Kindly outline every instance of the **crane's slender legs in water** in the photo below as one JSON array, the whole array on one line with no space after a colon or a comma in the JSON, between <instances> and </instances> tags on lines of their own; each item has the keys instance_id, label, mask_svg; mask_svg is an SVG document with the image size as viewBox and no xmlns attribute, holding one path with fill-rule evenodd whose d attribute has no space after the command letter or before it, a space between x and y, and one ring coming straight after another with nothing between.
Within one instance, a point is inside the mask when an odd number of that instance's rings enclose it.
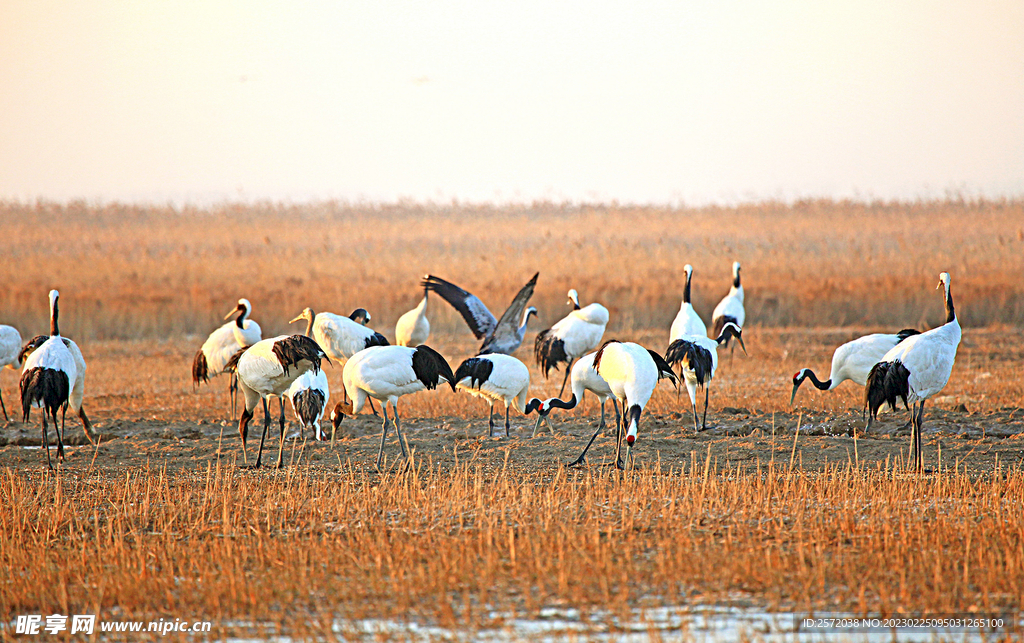
<instances>
[{"instance_id":1,"label":"crane's slender legs in water","mask_svg":"<svg viewBox=\"0 0 1024 643\"><path fill-rule=\"evenodd\" d=\"M565 387L569 377L574 360L571 359L566 367L565 374L563 381L562 387L560 389L558 396L559 400L561 398Z\"/></svg>"}]
</instances>

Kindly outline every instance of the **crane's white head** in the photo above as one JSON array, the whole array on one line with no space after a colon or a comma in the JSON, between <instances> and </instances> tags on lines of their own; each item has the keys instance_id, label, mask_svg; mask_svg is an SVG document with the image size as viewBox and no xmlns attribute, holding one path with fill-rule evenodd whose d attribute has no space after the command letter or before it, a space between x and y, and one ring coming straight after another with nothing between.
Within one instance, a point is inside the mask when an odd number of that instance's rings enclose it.
<instances>
[{"instance_id":1,"label":"crane's white head","mask_svg":"<svg viewBox=\"0 0 1024 643\"><path fill-rule=\"evenodd\" d=\"M684 273L686 274L687 278L690 278L692 274L693 270L692 266L690 264L686 264L684 267Z\"/></svg>"},{"instance_id":2,"label":"crane's white head","mask_svg":"<svg viewBox=\"0 0 1024 643\"><path fill-rule=\"evenodd\" d=\"M950 284L950 276L948 272L942 272L939 276L939 283L936 288L944 288L948 291Z\"/></svg>"},{"instance_id":3,"label":"crane's white head","mask_svg":"<svg viewBox=\"0 0 1024 643\"><path fill-rule=\"evenodd\" d=\"M734 278L738 276L740 272L741 266L740 262L736 261L733 265L733 274Z\"/></svg>"},{"instance_id":4,"label":"crane's white head","mask_svg":"<svg viewBox=\"0 0 1024 643\"><path fill-rule=\"evenodd\" d=\"M527 324L531 315L537 316L538 315L536 307L530 306L524 311L521 326L525 327Z\"/></svg>"},{"instance_id":5,"label":"crane's white head","mask_svg":"<svg viewBox=\"0 0 1024 643\"><path fill-rule=\"evenodd\" d=\"M245 320L251 313L252 307L248 299L240 298L235 308L230 311L224 318L226 320L237 314L240 314L239 320Z\"/></svg>"},{"instance_id":6,"label":"crane's white head","mask_svg":"<svg viewBox=\"0 0 1024 643\"><path fill-rule=\"evenodd\" d=\"M48 292L50 309L52 310L54 306L58 300L59 296L59 292L54 289Z\"/></svg>"},{"instance_id":7,"label":"crane's white head","mask_svg":"<svg viewBox=\"0 0 1024 643\"><path fill-rule=\"evenodd\" d=\"M567 294L568 294L568 302L574 305L575 309L581 308L577 291L574 289L570 289Z\"/></svg>"}]
</instances>

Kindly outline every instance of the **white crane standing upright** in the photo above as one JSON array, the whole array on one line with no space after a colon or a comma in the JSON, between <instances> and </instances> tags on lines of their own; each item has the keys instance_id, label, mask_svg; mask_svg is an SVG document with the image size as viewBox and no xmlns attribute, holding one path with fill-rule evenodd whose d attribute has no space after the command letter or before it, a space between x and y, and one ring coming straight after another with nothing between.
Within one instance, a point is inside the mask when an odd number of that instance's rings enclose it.
<instances>
[{"instance_id":1,"label":"white crane standing upright","mask_svg":"<svg viewBox=\"0 0 1024 643\"><path fill-rule=\"evenodd\" d=\"M50 456L47 435L47 416L52 417L57 438L58 460L64 460L63 427L57 426L57 409L63 409L62 424L67 408L72 385L77 375L74 357L63 341L59 331L59 292L52 289L49 294L50 320L50 336L25 359L20 385L23 421L28 422L31 406L42 407L42 440L47 456L48 468L53 468Z\"/></svg>"},{"instance_id":2,"label":"white crane standing upright","mask_svg":"<svg viewBox=\"0 0 1024 643\"><path fill-rule=\"evenodd\" d=\"M81 350L77 343L70 339L62 336L62 341L69 350L76 364L76 376L73 382L69 398L69 404L71 411L77 415L82 422L85 436L90 443L95 444L91 422L86 413L83 406L85 377L88 368ZM29 355L49 339L47 335L39 335L26 342L19 355L18 363L22 365Z\"/></svg>"},{"instance_id":3,"label":"white crane standing upright","mask_svg":"<svg viewBox=\"0 0 1024 643\"><path fill-rule=\"evenodd\" d=\"M720 336L726 323L733 323L742 329L745 323L744 292L741 282L740 273L741 267L739 261L733 263L733 281L729 292L719 303L714 310L712 316L713 334L716 338ZM729 346L728 340L725 345Z\"/></svg>"},{"instance_id":4,"label":"white crane standing upright","mask_svg":"<svg viewBox=\"0 0 1024 643\"><path fill-rule=\"evenodd\" d=\"M670 343L684 336L697 335L707 336L707 327L694 309L691 303L691 282L693 270L692 266L688 264L683 267L686 277L682 301L679 310L670 328Z\"/></svg>"},{"instance_id":5,"label":"white crane standing upright","mask_svg":"<svg viewBox=\"0 0 1024 643\"><path fill-rule=\"evenodd\" d=\"M477 339L483 339L479 354L501 353L511 355L520 347L524 338L529 316L536 314L536 308L526 306L533 294L539 274L537 272L528 283L522 287L499 320L489 310L478 297L443 279L428 274L420 284L427 290L435 292L460 313Z\"/></svg>"},{"instance_id":6,"label":"white crane standing upright","mask_svg":"<svg viewBox=\"0 0 1024 643\"><path fill-rule=\"evenodd\" d=\"M424 287L424 296L417 306L402 315L396 323L396 344L400 346L418 346L425 343L429 337L430 329L430 324L426 314L429 290Z\"/></svg>"},{"instance_id":7,"label":"white crane standing upright","mask_svg":"<svg viewBox=\"0 0 1024 643\"><path fill-rule=\"evenodd\" d=\"M911 457L917 470L923 468L923 456L921 444L924 405L927 400L945 387L951 374L962 332L955 311L950 284L951 279L948 272L942 272L937 288L944 288L944 298L946 313L946 323L936 328L910 337L899 343L884 355L881 361L873 367L867 378L865 393L865 404L869 410L868 423L865 432L869 430L880 406L886 402L894 411L898 400L902 400L907 409L912 404L916 408L911 412L912 434Z\"/></svg>"},{"instance_id":8,"label":"white crane standing upright","mask_svg":"<svg viewBox=\"0 0 1024 643\"><path fill-rule=\"evenodd\" d=\"M506 410L505 419L506 438L510 430L509 407L513 406L524 414L530 385L530 374L525 364L513 356L501 354L489 354L470 358L464 361L455 372L456 389L465 391L476 397L484 398L489 404L489 426L488 437L492 436L494 427L493 414L494 403L498 401L503 402Z\"/></svg>"},{"instance_id":9,"label":"white crane standing upright","mask_svg":"<svg viewBox=\"0 0 1024 643\"><path fill-rule=\"evenodd\" d=\"M258 402L262 399L264 414L264 427L255 466L259 468L265 440L270 424L267 397L273 395L281 399L280 419L281 437L277 468L283 465L284 429L284 405L282 397L296 379L309 370L320 371L322 359L330 360L315 341L303 335L283 336L262 340L233 357L229 364L236 372L245 400L245 407L239 421L239 431L242 443L243 459L247 464L246 443L249 423Z\"/></svg>"},{"instance_id":10,"label":"white crane standing upright","mask_svg":"<svg viewBox=\"0 0 1024 643\"><path fill-rule=\"evenodd\" d=\"M236 353L262 340L262 331L258 323L251 319L252 306L248 299L241 298L234 309L224 316L225 320L235 316L234 321L226 323L212 332L195 355L192 367L193 386L197 387L211 378L228 371L227 364ZM234 373L230 373L228 389L231 418L234 419L236 412L237 379Z\"/></svg>"},{"instance_id":11,"label":"white crane standing upright","mask_svg":"<svg viewBox=\"0 0 1024 643\"><path fill-rule=\"evenodd\" d=\"M374 398L381 402L384 419L376 466L379 471L383 455L383 449L389 426L388 406L393 407L394 423L403 457L408 457L406 442L402 434L397 404L400 397L425 390L435 390L443 380L455 391L455 377L448 363L438 352L426 345L417 347L383 346L369 348L356 354L346 363L343 374L344 384L351 402L337 404L332 412L331 417L335 432L345 416L358 413L368 399Z\"/></svg>"},{"instance_id":12,"label":"white crane standing upright","mask_svg":"<svg viewBox=\"0 0 1024 643\"><path fill-rule=\"evenodd\" d=\"M609 313L606 307L598 303L592 303L585 307L580 306L577 291L572 289L568 291L569 302L574 306L574 310L551 327L538 333L535 342L535 357L546 378L550 369L557 368L560 363L567 363L566 370L558 396L561 397L571 372L573 362L599 346L609 319Z\"/></svg>"}]
</instances>

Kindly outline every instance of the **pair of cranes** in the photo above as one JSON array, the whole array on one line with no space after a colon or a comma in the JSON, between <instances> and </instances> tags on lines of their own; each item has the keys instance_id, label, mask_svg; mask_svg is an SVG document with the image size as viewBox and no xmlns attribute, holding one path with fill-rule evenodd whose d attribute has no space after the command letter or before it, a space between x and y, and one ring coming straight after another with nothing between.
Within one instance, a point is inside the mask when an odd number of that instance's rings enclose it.
<instances>
[{"instance_id":1,"label":"pair of cranes","mask_svg":"<svg viewBox=\"0 0 1024 643\"><path fill-rule=\"evenodd\" d=\"M917 469L923 468L921 437L925 402L945 387L951 374L962 333L951 294L951 278L948 272L941 272L936 289L943 289L946 319L942 325L923 333L913 329L904 329L895 334L873 334L858 338L839 346L833 354L829 379L821 382L809 368L802 369L793 375L792 403L801 384L808 379L821 391L832 390L847 379L865 387L864 406L869 415L865 431L869 431L880 407L886 403L894 412L900 399L911 413L911 434L910 459Z\"/></svg>"}]
</instances>

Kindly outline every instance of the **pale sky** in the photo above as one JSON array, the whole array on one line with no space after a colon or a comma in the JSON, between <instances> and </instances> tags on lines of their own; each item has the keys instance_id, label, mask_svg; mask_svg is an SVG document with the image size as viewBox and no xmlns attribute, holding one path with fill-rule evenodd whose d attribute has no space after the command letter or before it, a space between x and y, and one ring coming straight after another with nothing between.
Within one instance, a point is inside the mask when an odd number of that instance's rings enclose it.
<instances>
[{"instance_id":1,"label":"pale sky","mask_svg":"<svg viewBox=\"0 0 1024 643\"><path fill-rule=\"evenodd\" d=\"M954 192L970 196L1024 196L1024 4L1021 0L675 1L666 3L525 1L507 2L289 2L5 0L0 26L0 200L73 199L196 203L265 199L299 202L315 199L519 202L536 199L688 204L805 197L930 199Z\"/></svg>"}]
</instances>

